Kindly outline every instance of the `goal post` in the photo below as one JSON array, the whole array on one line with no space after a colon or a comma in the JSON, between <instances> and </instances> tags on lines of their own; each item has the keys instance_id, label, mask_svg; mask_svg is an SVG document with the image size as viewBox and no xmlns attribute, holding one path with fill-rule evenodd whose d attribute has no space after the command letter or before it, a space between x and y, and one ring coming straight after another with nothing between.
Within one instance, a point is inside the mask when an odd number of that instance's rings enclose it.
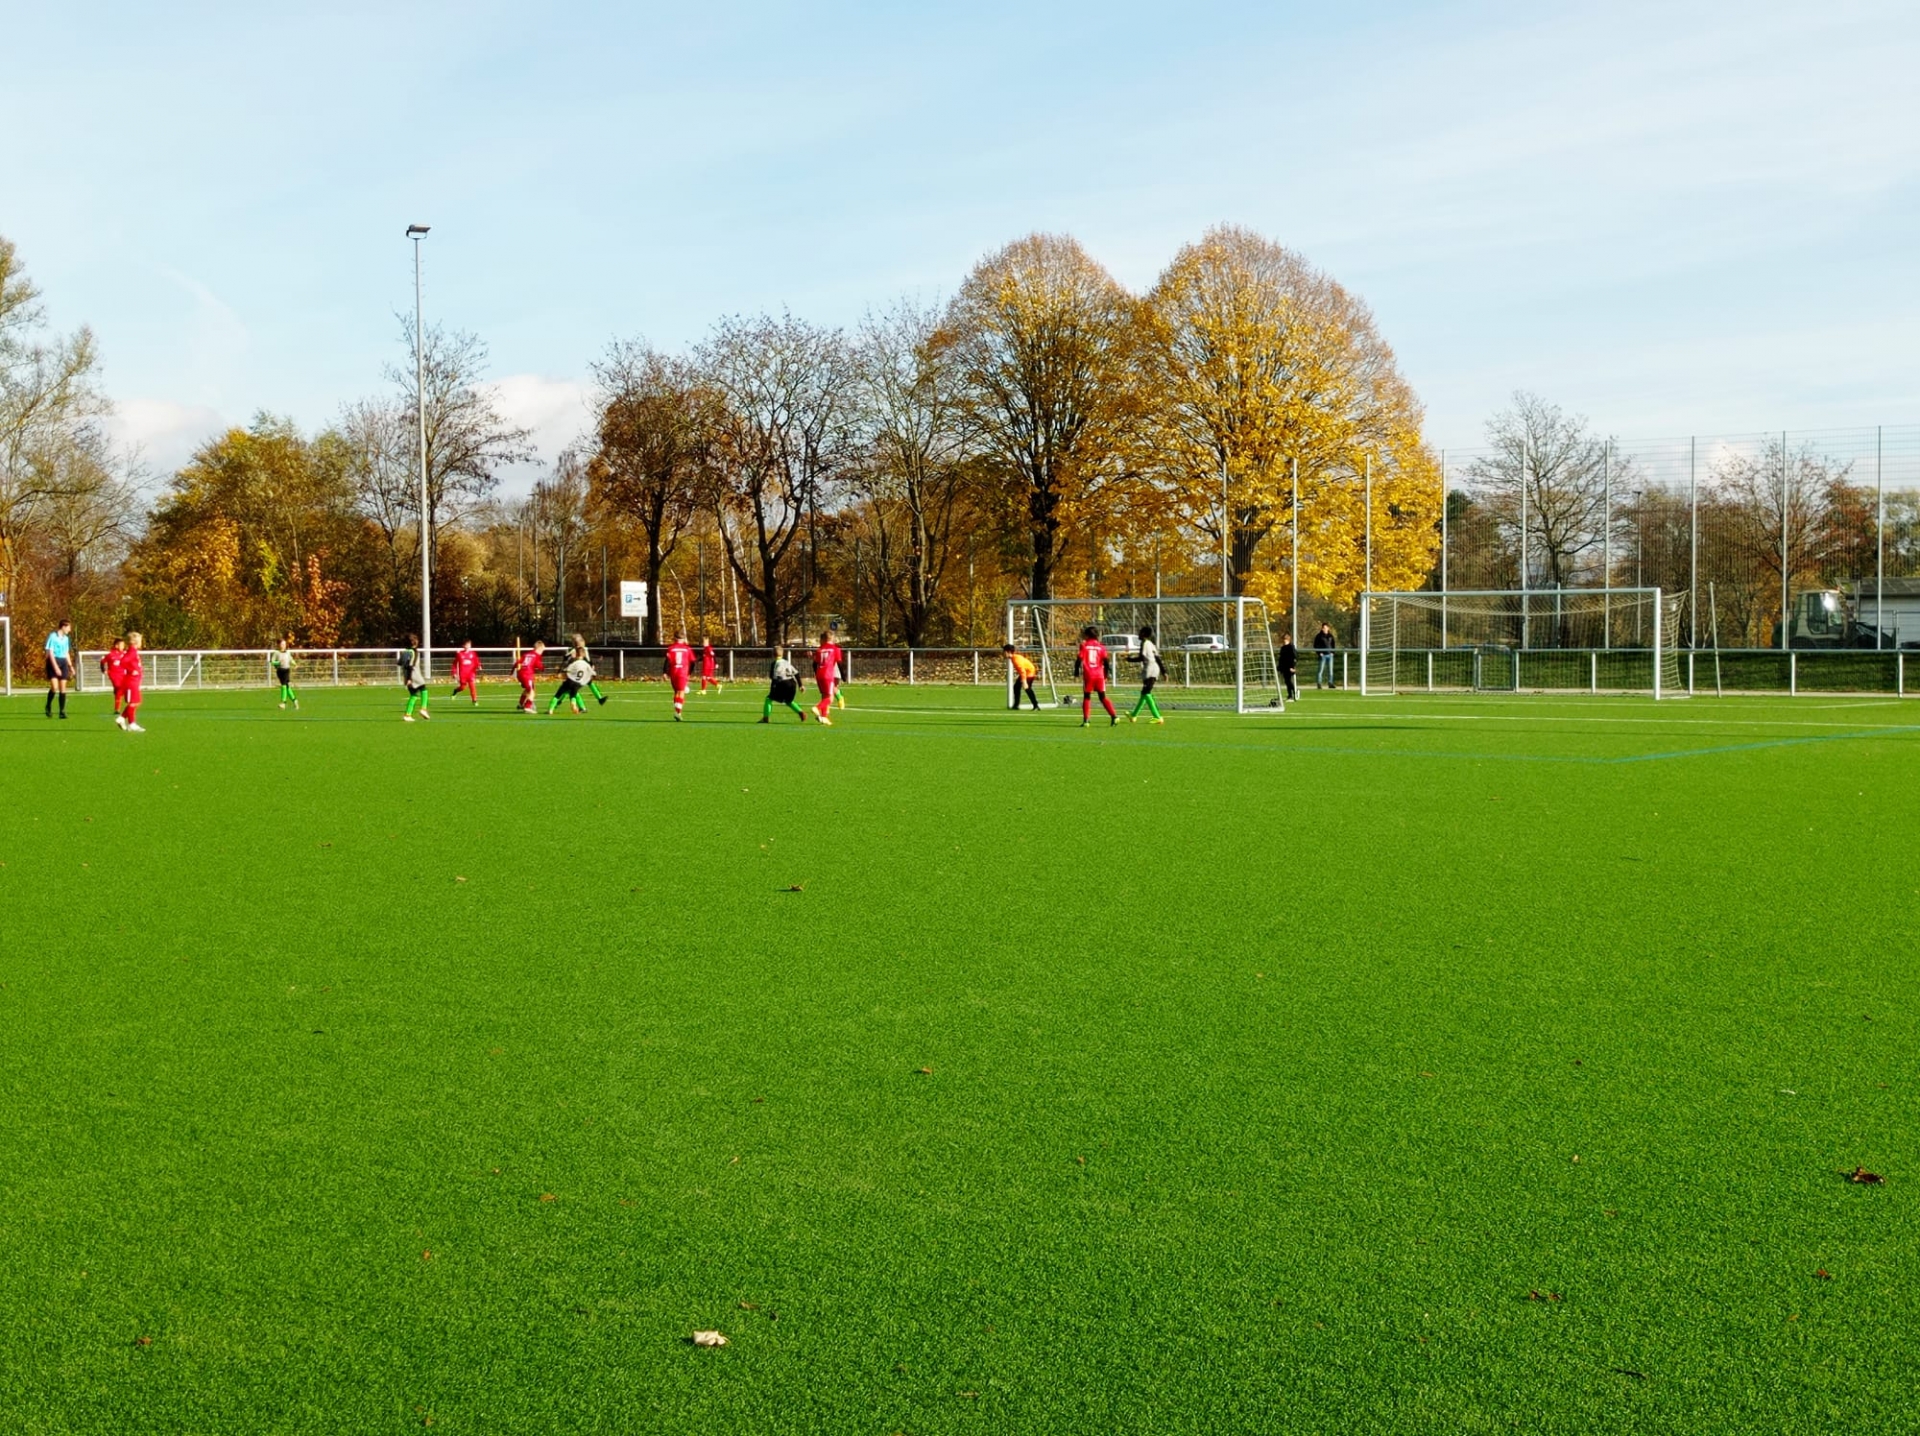
<instances>
[{"instance_id":1,"label":"goal post","mask_svg":"<svg viewBox=\"0 0 1920 1436\"><path fill-rule=\"evenodd\" d=\"M1184 597L1013 600L1006 605L1005 641L1028 655L1037 666L1036 690L1044 689L1054 706L1077 705L1080 686L1072 671L1082 633L1088 626L1096 629L1114 659L1112 682L1119 687L1137 687L1140 680L1137 635L1142 627L1152 627L1165 674L1154 689L1160 707L1278 715L1285 710L1285 692L1278 668L1276 643L1265 604L1253 597Z\"/></svg>"},{"instance_id":2,"label":"goal post","mask_svg":"<svg viewBox=\"0 0 1920 1436\"><path fill-rule=\"evenodd\" d=\"M1686 596L1651 588L1370 592L1360 595L1360 689L1363 694L1427 691L1646 694L1658 699L1687 696L1675 639L1682 630Z\"/></svg>"}]
</instances>

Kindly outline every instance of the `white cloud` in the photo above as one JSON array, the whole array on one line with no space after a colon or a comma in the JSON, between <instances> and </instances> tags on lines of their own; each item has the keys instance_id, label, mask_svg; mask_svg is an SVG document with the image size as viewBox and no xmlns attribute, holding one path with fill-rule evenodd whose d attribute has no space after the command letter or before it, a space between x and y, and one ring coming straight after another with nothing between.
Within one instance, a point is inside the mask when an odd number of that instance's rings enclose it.
<instances>
[{"instance_id":1,"label":"white cloud","mask_svg":"<svg viewBox=\"0 0 1920 1436\"><path fill-rule=\"evenodd\" d=\"M533 374L517 374L503 377L480 386L490 393L506 421L529 430L537 458L533 464L518 466L504 476L504 488L511 493L525 492L535 480L543 476L560 452L585 432L589 419L588 386L580 381Z\"/></svg>"},{"instance_id":2,"label":"white cloud","mask_svg":"<svg viewBox=\"0 0 1920 1436\"><path fill-rule=\"evenodd\" d=\"M232 427L232 421L211 407L155 398L136 398L117 401L108 429L116 444L136 453L139 463L155 477L164 477L183 467L200 444Z\"/></svg>"}]
</instances>

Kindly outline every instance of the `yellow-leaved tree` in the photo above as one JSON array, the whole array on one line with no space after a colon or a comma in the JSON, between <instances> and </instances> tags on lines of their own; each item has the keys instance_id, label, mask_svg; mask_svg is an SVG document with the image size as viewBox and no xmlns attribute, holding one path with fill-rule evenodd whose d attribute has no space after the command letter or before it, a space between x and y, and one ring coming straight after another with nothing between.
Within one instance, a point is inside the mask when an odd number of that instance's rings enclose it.
<instances>
[{"instance_id":1,"label":"yellow-leaved tree","mask_svg":"<svg viewBox=\"0 0 1920 1436\"><path fill-rule=\"evenodd\" d=\"M1030 559L1028 591L1036 599L1053 596L1055 575L1068 535L1098 526L1117 499L1117 487L1126 474L1131 355L1136 336L1135 300L1069 236L1033 234L978 263L951 303L942 339L966 418L1009 515L1026 536Z\"/></svg>"},{"instance_id":2,"label":"yellow-leaved tree","mask_svg":"<svg viewBox=\"0 0 1920 1436\"><path fill-rule=\"evenodd\" d=\"M1298 463L1300 588L1315 597L1350 605L1367 580L1367 471L1372 475L1372 586L1377 589L1417 587L1426 580L1437 557L1441 498L1437 465L1421 440L1422 410L1365 304L1302 257L1248 230L1226 225L1179 251L1145 301L1138 363L1139 469L1150 477L1169 520L1208 539L1215 553L1227 549L1231 592L1257 596L1283 611L1291 581L1293 466Z\"/></svg>"}]
</instances>

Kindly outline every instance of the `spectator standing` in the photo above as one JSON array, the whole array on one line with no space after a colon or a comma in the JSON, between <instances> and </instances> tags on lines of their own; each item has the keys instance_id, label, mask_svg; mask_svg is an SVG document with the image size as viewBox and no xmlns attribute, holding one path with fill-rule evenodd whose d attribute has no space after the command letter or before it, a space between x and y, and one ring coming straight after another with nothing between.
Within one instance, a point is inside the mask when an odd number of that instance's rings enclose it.
<instances>
[{"instance_id":1,"label":"spectator standing","mask_svg":"<svg viewBox=\"0 0 1920 1436\"><path fill-rule=\"evenodd\" d=\"M1329 624L1323 622L1313 640L1313 646L1318 658L1318 668L1316 676L1316 688L1332 688L1336 686L1334 680L1334 655L1337 649L1337 641Z\"/></svg>"},{"instance_id":2,"label":"spectator standing","mask_svg":"<svg viewBox=\"0 0 1920 1436\"><path fill-rule=\"evenodd\" d=\"M1280 671L1283 678L1286 699L1290 701L1298 701L1297 672L1299 652L1292 633L1288 632L1284 635L1278 658Z\"/></svg>"}]
</instances>

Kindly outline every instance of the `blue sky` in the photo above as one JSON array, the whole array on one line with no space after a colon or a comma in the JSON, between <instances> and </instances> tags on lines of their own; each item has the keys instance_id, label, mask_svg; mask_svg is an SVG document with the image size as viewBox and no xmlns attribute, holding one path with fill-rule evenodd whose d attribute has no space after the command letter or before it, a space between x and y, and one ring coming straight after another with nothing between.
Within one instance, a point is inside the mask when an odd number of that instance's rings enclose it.
<instances>
[{"instance_id":1,"label":"blue sky","mask_svg":"<svg viewBox=\"0 0 1920 1436\"><path fill-rule=\"evenodd\" d=\"M503 402L553 449L578 425L586 364L616 335L686 346L720 314L771 308L842 324L902 293L945 295L977 258L1030 229L1070 230L1127 285L1144 289L1179 244L1221 220L1247 224L1299 250L1369 300L1427 408L1431 441L1466 446L1516 386L1542 392L1622 437L1920 420L1920 6L1865 0L1822 3L1179 5L986 2L948 7L866 4L253 4L11 6L0 160L0 231L16 241L57 322L96 328L124 433L165 469L208 433L264 407L317 426L402 359L394 313L412 302L408 221L428 222L428 316L485 337Z\"/></svg>"}]
</instances>

